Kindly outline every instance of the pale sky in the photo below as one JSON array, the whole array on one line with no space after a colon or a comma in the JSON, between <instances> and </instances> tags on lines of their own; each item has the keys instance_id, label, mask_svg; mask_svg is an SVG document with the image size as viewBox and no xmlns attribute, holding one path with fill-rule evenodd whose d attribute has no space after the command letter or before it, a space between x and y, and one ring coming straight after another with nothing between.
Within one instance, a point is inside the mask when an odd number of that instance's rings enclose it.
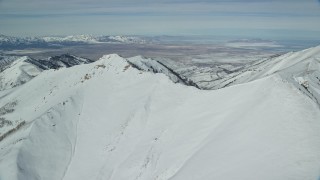
<instances>
[{"instance_id":1,"label":"pale sky","mask_svg":"<svg viewBox=\"0 0 320 180\"><path fill-rule=\"evenodd\" d=\"M22 36L62 35L81 34L108 35L201 35L266 38L309 39L320 39L320 0L210 0L0 0L0 34L9 35Z\"/></svg>"}]
</instances>

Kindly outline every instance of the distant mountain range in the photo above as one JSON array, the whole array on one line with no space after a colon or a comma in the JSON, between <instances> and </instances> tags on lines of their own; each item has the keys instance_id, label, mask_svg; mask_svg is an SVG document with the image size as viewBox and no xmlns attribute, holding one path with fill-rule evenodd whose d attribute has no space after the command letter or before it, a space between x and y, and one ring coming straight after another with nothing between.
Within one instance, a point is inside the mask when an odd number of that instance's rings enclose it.
<instances>
[{"instance_id":1,"label":"distant mountain range","mask_svg":"<svg viewBox=\"0 0 320 180\"><path fill-rule=\"evenodd\" d=\"M220 37L194 36L168 36L164 35L160 36L136 36L134 35L130 36L118 35L114 36L106 35L79 35L57 36L47 36L25 37L17 37L4 35L0 34L0 50L24 49L29 48L58 48L66 46L72 46L94 44L132 44L130 45L139 44L161 44L165 45L168 44L183 45L188 44L213 45L222 46L227 48L238 49L262 50L275 49L279 51L283 50L284 52L300 50L312 46L316 46L320 43L316 40L308 40L302 41L300 40L280 41L261 39L232 39Z\"/></svg>"},{"instance_id":2,"label":"distant mountain range","mask_svg":"<svg viewBox=\"0 0 320 180\"><path fill-rule=\"evenodd\" d=\"M56 36L34 37L15 37L3 35L0 35L0 48L4 49L17 48L22 48L26 47L30 48L35 47L33 48L42 47L53 47L57 46L57 47L65 45L75 45L88 44L109 43L115 43L142 44L147 42L147 40L140 37L134 36L101 36L83 35L61 36Z\"/></svg>"}]
</instances>

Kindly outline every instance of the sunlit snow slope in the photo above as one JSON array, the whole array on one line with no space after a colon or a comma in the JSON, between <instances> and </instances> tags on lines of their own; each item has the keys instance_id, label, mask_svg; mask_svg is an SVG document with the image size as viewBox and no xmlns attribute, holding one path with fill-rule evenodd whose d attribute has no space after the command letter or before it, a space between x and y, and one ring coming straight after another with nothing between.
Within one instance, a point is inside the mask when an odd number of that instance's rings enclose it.
<instances>
[{"instance_id":1,"label":"sunlit snow slope","mask_svg":"<svg viewBox=\"0 0 320 180\"><path fill-rule=\"evenodd\" d=\"M0 128L0 179L40 180L76 180L83 179L98 180L102 179L121 180L167 180L192 180L197 179L238 180L317 180L320 176L320 110L316 103L285 77L290 74L275 66L279 72L245 83L213 91L205 91L180 84L175 84L165 75L141 71L133 67L124 59L116 55L106 55L96 62L57 70L47 70L0 99L0 122L5 122ZM292 61L288 60L287 65L283 64L281 67L291 66ZM315 73L319 71L319 66L312 66ZM301 56L307 51L302 51Z\"/></svg>"}]
</instances>

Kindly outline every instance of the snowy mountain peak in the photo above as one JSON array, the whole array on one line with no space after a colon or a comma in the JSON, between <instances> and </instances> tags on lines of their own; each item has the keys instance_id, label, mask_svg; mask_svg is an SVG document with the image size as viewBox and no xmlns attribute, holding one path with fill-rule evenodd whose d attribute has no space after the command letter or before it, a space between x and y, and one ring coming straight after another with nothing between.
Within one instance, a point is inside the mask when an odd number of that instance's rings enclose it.
<instances>
[{"instance_id":1,"label":"snowy mountain peak","mask_svg":"<svg viewBox=\"0 0 320 180\"><path fill-rule=\"evenodd\" d=\"M103 57L98 60L99 61L114 67L121 68L122 68L128 65L128 63L126 59L122 57L117 54L107 54L109 55L104 55Z\"/></svg>"},{"instance_id":2,"label":"snowy mountain peak","mask_svg":"<svg viewBox=\"0 0 320 180\"><path fill-rule=\"evenodd\" d=\"M109 59L118 58L118 59L122 58L123 59L120 55L116 54L106 54L108 55L104 55L99 59Z\"/></svg>"}]
</instances>

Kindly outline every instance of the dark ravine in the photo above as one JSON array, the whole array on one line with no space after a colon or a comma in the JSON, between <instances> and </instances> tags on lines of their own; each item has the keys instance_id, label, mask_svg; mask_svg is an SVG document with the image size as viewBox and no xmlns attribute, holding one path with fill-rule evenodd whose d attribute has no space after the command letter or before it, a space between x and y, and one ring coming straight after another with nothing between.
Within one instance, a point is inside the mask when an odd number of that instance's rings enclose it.
<instances>
[{"instance_id":1,"label":"dark ravine","mask_svg":"<svg viewBox=\"0 0 320 180\"><path fill-rule=\"evenodd\" d=\"M157 60L145 58L143 56L142 59L138 61L129 61L131 60L127 59L127 62L133 67L141 71L150 71L154 73L160 73L164 74L169 77L169 79L173 81L174 83L178 83L189 86L193 86L199 89L201 89L199 86L190 79L183 76L169 67L163 63Z\"/></svg>"},{"instance_id":2,"label":"dark ravine","mask_svg":"<svg viewBox=\"0 0 320 180\"><path fill-rule=\"evenodd\" d=\"M167 71L169 71L173 74L177 76L185 85L189 86L193 86L199 89L201 89L198 85L191 80L187 78L182 76L178 73L173 70L164 64L158 61L155 62L157 62L163 66L169 70Z\"/></svg>"}]
</instances>

